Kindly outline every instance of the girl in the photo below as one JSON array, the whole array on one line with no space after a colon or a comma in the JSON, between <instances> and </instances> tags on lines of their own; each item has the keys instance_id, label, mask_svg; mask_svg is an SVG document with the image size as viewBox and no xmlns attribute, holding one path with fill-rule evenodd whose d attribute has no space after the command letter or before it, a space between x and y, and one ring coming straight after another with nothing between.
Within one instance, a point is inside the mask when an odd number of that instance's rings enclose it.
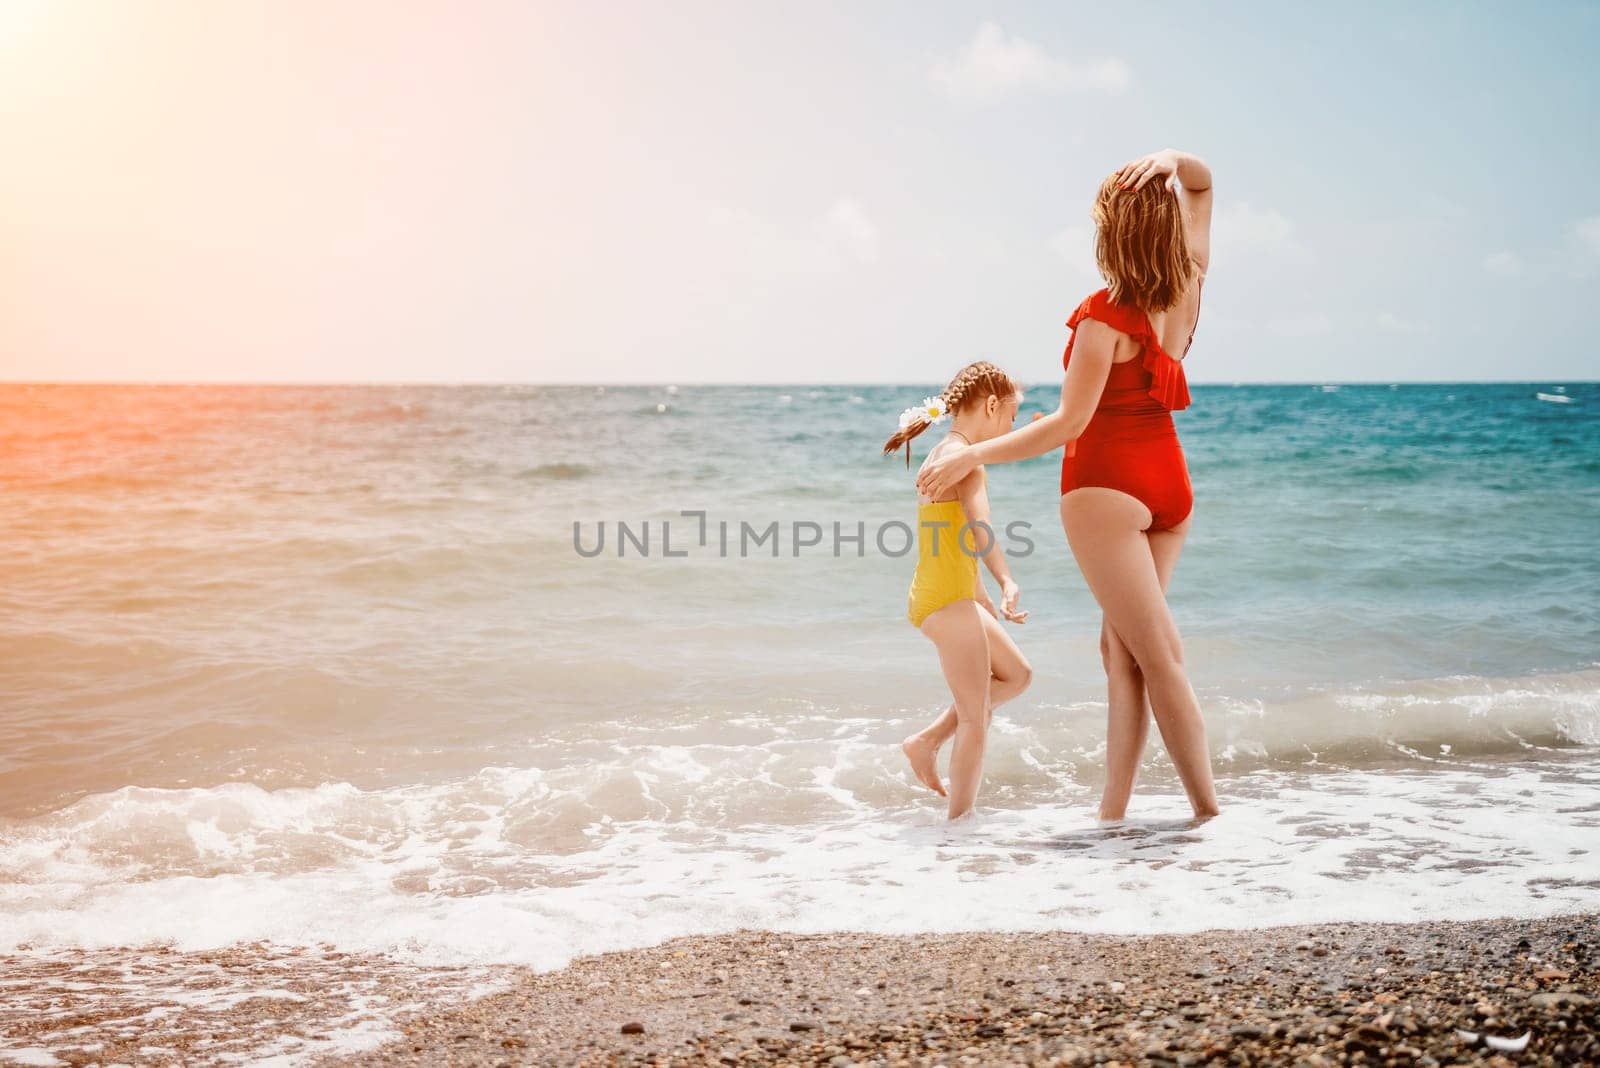
<instances>
[{"instance_id":1,"label":"girl","mask_svg":"<svg viewBox=\"0 0 1600 1068\"><path fill-rule=\"evenodd\" d=\"M1019 593L993 531L983 469L976 466L939 495L918 497L919 559L908 593L908 620L935 644L954 701L936 721L901 744L918 780L948 799L948 818L955 819L972 809L980 783L987 731L993 708L1023 692L1031 678L1031 666L999 623L998 616L1023 624L1028 613L1016 609ZM962 369L941 394L902 414L899 429L884 445L885 456L905 446L909 468L910 440L948 415L953 418L950 433L931 450L923 466L949 449L984 441L1011 429L1023 396L1019 385L992 363L980 360ZM998 614L978 576L977 559L980 555L1001 587L1002 599ZM950 788L947 794L935 770L938 749L953 736L954 744L949 768Z\"/></svg>"},{"instance_id":2,"label":"girl","mask_svg":"<svg viewBox=\"0 0 1600 1068\"><path fill-rule=\"evenodd\" d=\"M1218 814L1204 720L1186 670L1180 636L1165 595L1192 519L1193 496L1184 455L1170 413L1188 406L1190 399L1182 362L1193 338L1209 254L1212 171L1196 156L1169 148L1127 163L1104 180L1094 202L1097 264L1108 285L1082 301L1067 323L1074 331L1063 358L1065 373L1058 409L1030 426L980 444L954 446L923 466L918 490L932 495L964 482L977 464L1019 461L1066 445L1060 484L1060 513L1070 549L1103 613L1100 647L1108 681L1107 769L1099 816L1107 821L1124 818L1152 715L1198 819Z\"/></svg>"}]
</instances>

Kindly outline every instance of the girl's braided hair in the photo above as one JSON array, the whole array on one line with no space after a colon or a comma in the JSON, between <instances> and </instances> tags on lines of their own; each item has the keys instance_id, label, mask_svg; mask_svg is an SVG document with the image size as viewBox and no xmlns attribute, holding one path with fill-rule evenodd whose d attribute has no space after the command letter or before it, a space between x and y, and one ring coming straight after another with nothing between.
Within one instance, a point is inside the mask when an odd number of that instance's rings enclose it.
<instances>
[{"instance_id":1,"label":"girl's braided hair","mask_svg":"<svg viewBox=\"0 0 1600 1068\"><path fill-rule=\"evenodd\" d=\"M953 415L971 404L980 402L991 395L1006 399L1020 391L1019 384L990 361L977 361L966 366L957 373L940 395L947 412ZM904 445L906 452L906 464L909 469L911 440L919 435L931 425L927 417L922 416L896 432L887 440L882 450L884 455L891 455Z\"/></svg>"}]
</instances>

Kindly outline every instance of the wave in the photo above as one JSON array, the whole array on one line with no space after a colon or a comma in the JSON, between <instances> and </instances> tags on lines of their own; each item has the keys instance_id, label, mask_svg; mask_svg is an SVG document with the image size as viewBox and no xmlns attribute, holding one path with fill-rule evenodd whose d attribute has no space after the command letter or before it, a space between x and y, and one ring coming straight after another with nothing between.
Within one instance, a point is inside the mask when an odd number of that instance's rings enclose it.
<instances>
[{"instance_id":1,"label":"wave","mask_svg":"<svg viewBox=\"0 0 1600 1068\"><path fill-rule=\"evenodd\" d=\"M393 401L349 412L345 419L353 423L375 423L420 422L430 418L429 409L423 404L413 401Z\"/></svg>"},{"instance_id":2,"label":"wave","mask_svg":"<svg viewBox=\"0 0 1600 1068\"><path fill-rule=\"evenodd\" d=\"M523 470L517 474L519 478L539 480L545 479L558 480L569 480L585 478L597 474L597 469L588 465L568 463L547 463Z\"/></svg>"},{"instance_id":3,"label":"wave","mask_svg":"<svg viewBox=\"0 0 1600 1068\"><path fill-rule=\"evenodd\" d=\"M860 789L858 772L873 756L850 746L800 777L772 763L752 779L773 801L719 821L719 768L699 755L666 748L605 775L605 788L634 799L614 815L576 827L566 814L585 769L494 766L456 780L369 791L344 782L272 791L241 783L186 789L120 788L30 822L0 824L0 951L156 945L196 951L252 941L382 953L412 964L523 964L552 969L578 955L651 944L677 935L730 929L919 931L1060 929L1153 932L1353 920L1550 914L1593 908L1594 798L1600 775L1589 760L1310 775L1263 772L1222 788L1223 815L1196 827L1178 790L1139 792L1135 820L1095 821L1092 790L1065 791L1037 804L1008 807L987 788L974 819L947 824L935 798L900 779L892 797ZM669 775L690 778L703 801L690 813L660 803ZM784 819L786 794L807 795L805 819Z\"/></svg>"},{"instance_id":4,"label":"wave","mask_svg":"<svg viewBox=\"0 0 1600 1068\"><path fill-rule=\"evenodd\" d=\"M1493 755L1600 745L1600 671L1588 670L1571 673L1496 679L1464 676L1314 692L1285 700L1222 700L1216 717L1228 734L1223 757L1245 767L1312 761L1358 767L1400 761L1431 760L1441 756Z\"/></svg>"}]
</instances>

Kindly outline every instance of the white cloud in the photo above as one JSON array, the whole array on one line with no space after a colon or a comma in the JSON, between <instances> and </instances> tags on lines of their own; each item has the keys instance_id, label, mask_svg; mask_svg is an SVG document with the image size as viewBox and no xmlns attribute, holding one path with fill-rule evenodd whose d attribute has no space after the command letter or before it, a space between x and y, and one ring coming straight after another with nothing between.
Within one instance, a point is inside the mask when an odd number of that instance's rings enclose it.
<instances>
[{"instance_id":1,"label":"white cloud","mask_svg":"<svg viewBox=\"0 0 1600 1068\"><path fill-rule=\"evenodd\" d=\"M1422 334L1430 332L1430 328L1425 324L1417 321L1404 318L1390 311L1382 311L1376 316L1374 321L1376 326L1381 329L1395 334L1411 335Z\"/></svg>"},{"instance_id":2,"label":"white cloud","mask_svg":"<svg viewBox=\"0 0 1600 1068\"><path fill-rule=\"evenodd\" d=\"M712 259L742 275L770 277L799 274L837 274L856 264L875 262L880 252L880 233L864 207L853 198L841 197L808 223L781 223L743 208L720 204L713 205L703 237L717 248Z\"/></svg>"},{"instance_id":3,"label":"white cloud","mask_svg":"<svg viewBox=\"0 0 1600 1068\"><path fill-rule=\"evenodd\" d=\"M1248 202L1235 200L1214 213L1212 232L1213 260L1220 251L1224 260L1240 259L1265 252L1297 262L1307 262L1313 258L1310 248L1297 238L1292 222L1276 209L1258 209Z\"/></svg>"},{"instance_id":4,"label":"white cloud","mask_svg":"<svg viewBox=\"0 0 1600 1068\"><path fill-rule=\"evenodd\" d=\"M1132 78L1126 64L1118 58L1106 58L1080 64L1050 56L1042 47L1021 37L1008 37L996 23L986 21L953 61L936 61L929 74L932 80L954 98L988 101L1011 93L1031 91L1044 92L1084 91L1119 92L1127 88Z\"/></svg>"},{"instance_id":5,"label":"white cloud","mask_svg":"<svg viewBox=\"0 0 1600 1068\"><path fill-rule=\"evenodd\" d=\"M1572 223L1563 243L1533 249L1527 256L1508 250L1498 250L1483 257L1480 263L1484 271L1497 277L1510 278L1531 274L1544 278L1554 273L1577 278L1590 278L1600 264L1600 214L1579 219Z\"/></svg>"},{"instance_id":6,"label":"white cloud","mask_svg":"<svg viewBox=\"0 0 1600 1068\"><path fill-rule=\"evenodd\" d=\"M1313 313L1295 317L1271 319L1262 323L1262 328L1265 332L1281 337L1296 338L1328 333L1333 329L1333 321L1326 313Z\"/></svg>"},{"instance_id":7,"label":"white cloud","mask_svg":"<svg viewBox=\"0 0 1600 1068\"><path fill-rule=\"evenodd\" d=\"M1513 277L1523 273L1524 267L1522 259L1515 253L1508 251L1499 251L1486 256L1482 261L1482 268L1489 273L1503 277Z\"/></svg>"},{"instance_id":8,"label":"white cloud","mask_svg":"<svg viewBox=\"0 0 1600 1068\"><path fill-rule=\"evenodd\" d=\"M1593 255L1600 256L1600 214L1579 220L1573 227L1573 234L1584 248Z\"/></svg>"},{"instance_id":9,"label":"white cloud","mask_svg":"<svg viewBox=\"0 0 1600 1068\"><path fill-rule=\"evenodd\" d=\"M859 262L871 262L877 260L879 249L879 232L863 207L853 199L845 198L835 202L824 217L822 224L823 238L829 244Z\"/></svg>"},{"instance_id":10,"label":"white cloud","mask_svg":"<svg viewBox=\"0 0 1600 1068\"><path fill-rule=\"evenodd\" d=\"M1094 254L1094 229L1088 226L1070 226L1059 231L1050 240L1051 247L1066 263L1074 275L1097 281L1100 277Z\"/></svg>"}]
</instances>

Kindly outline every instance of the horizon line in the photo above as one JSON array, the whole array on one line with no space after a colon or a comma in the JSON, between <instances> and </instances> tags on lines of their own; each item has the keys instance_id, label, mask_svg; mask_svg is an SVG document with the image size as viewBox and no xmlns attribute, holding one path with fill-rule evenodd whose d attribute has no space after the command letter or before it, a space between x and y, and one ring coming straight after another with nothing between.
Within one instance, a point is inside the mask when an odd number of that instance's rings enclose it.
<instances>
[{"instance_id":1,"label":"horizon line","mask_svg":"<svg viewBox=\"0 0 1600 1068\"><path fill-rule=\"evenodd\" d=\"M936 384L936 380L814 381L667 380L567 381L559 380L431 380L427 379L307 380L150 379L146 380L92 379L56 380L0 378L0 387L111 387L134 388L235 386L240 387L345 388L356 387L426 387L451 388L512 387L599 388L727 387L804 388L830 387L895 388ZM1465 379L1243 379L1192 381L1188 384L1198 387L1360 385L1487 385L1600 384L1600 377L1546 378ZM1024 383L1036 387L1053 380Z\"/></svg>"}]
</instances>

